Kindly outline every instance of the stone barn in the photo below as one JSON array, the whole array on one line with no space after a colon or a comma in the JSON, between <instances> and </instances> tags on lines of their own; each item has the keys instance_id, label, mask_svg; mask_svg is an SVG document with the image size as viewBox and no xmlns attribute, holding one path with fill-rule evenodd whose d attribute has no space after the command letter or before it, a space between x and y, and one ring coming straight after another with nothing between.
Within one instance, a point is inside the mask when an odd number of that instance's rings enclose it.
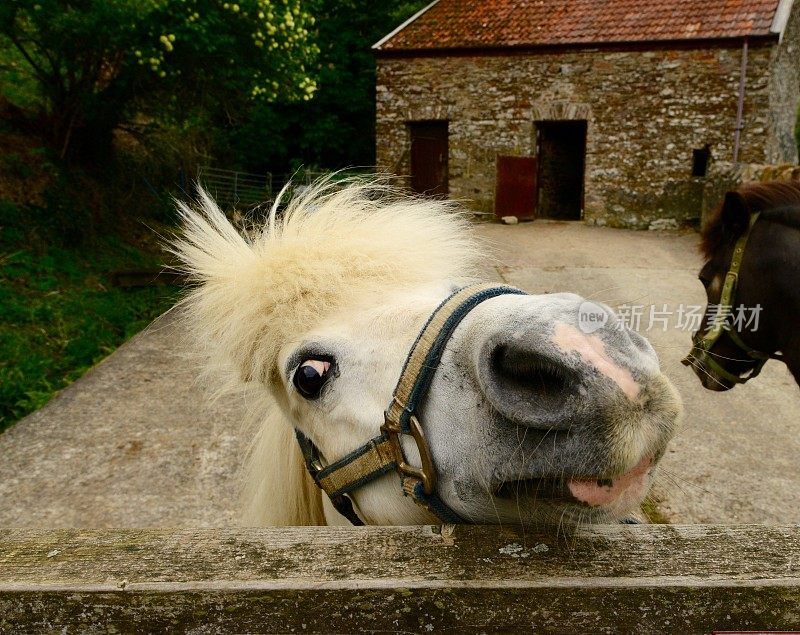
<instances>
[{"instance_id":1,"label":"stone barn","mask_svg":"<svg viewBox=\"0 0 800 635\"><path fill-rule=\"evenodd\" d=\"M373 46L377 59L377 164L381 170L408 176L413 190L462 200L478 211L517 216L584 220L590 223L632 227L652 227L693 224L700 215L704 182L714 163L774 164L798 161L794 132L800 88L800 9L787 0L436 0Z\"/></svg>"}]
</instances>

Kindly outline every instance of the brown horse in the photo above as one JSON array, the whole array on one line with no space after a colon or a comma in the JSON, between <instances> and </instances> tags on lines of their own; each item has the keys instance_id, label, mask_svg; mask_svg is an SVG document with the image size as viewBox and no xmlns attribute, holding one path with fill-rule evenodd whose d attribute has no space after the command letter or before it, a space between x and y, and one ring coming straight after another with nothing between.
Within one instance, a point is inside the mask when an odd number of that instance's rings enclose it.
<instances>
[{"instance_id":1,"label":"brown horse","mask_svg":"<svg viewBox=\"0 0 800 635\"><path fill-rule=\"evenodd\" d=\"M796 380L800 384L800 287L800 182L774 181L749 184L727 193L721 208L702 233L701 251L707 259L698 276L706 289L708 305L702 327L693 335L694 347L683 362L691 366L706 388L717 391L727 390L756 376L768 359L780 359L785 362Z\"/></svg>"}]
</instances>

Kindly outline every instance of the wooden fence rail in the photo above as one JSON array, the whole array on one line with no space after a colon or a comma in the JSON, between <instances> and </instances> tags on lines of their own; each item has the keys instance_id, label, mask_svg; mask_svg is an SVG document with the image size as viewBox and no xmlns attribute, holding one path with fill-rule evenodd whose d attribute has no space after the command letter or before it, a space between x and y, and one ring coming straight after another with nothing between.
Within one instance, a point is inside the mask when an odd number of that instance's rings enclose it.
<instances>
[{"instance_id":1,"label":"wooden fence rail","mask_svg":"<svg viewBox=\"0 0 800 635\"><path fill-rule=\"evenodd\" d=\"M623 632L682 633L721 630L788 630L800 628L800 526L600 526L586 529L570 539L494 527L308 528L167 530L0 530L0 633L31 632L393 632Z\"/></svg>"}]
</instances>

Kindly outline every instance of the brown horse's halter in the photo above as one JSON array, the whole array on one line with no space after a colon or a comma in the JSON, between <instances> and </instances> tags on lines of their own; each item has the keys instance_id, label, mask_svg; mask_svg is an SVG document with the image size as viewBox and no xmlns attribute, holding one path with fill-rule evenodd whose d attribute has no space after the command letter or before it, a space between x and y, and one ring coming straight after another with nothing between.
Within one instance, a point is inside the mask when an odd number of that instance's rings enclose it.
<instances>
[{"instance_id":1,"label":"brown horse's halter","mask_svg":"<svg viewBox=\"0 0 800 635\"><path fill-rule=\"evenodd\" d=\"M781 355L761 352L747 345L733 327L728 325L727 318L722 320L714 320L710 328L704 336L699 329L693 336L693 346L688 355L682 360L682 364L689 366L698 363L714 372L721 377L734 384L743 384L759 375L768 359L781 359ZM731 316L734 306L736 288L738 284L739 274L747 242L760 213L751 214L748 228L735 244L730 267L726 275L718 306L718 315ZM751 372L743 377L729 371L713 357L712 349L725 332L733 343L739 349L754 362Z\"/></svg>"},{"instance_id":2,"label":"brown horse's halter","mask_svg":"<svg viewBox=\"0 0 800 635\"><path fill-rule=\"evenodd\" d=\"M460 289L450 296L433 312L412 346L384 417L381 434L334 463L324 466L320 452L316 445L298 429L296 435L309 472L314 481L329 497L334 507L354 525L364 524L355 512L349 494L393 469L400 475L403 493L447 523L466 522L440 498L436 490L437 476L428 444L419 417L418 409L428 390L445 348L455 329L470 311L486 300L502 295L524 295L523 291L512 287L489 284L479 284ZM420 465L416 466L409 462L402 448L401 434L413 438L420 457Z\"/></svg>"}]
</instances>

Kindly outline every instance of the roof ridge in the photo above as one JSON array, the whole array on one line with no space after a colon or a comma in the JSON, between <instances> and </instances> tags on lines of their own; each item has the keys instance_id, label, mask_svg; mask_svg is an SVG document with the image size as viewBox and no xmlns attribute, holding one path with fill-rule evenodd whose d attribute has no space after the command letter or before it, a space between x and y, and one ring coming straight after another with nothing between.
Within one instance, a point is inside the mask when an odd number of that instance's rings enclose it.
<instances>
[{"instance_id":1,"label":"roof ridge","mask_svg":"<svg viewBox=\"0 0 800 635\"><path fill-rule=\"evenodd\" d=\"M371 47L373 49L377 49L386 42L430 9L440 1L438 0L433 0L433 1L414 14L401 24L398 27L382 38Z\"/></svg>"},{"instance_id":2,"label":"roof ridge","mask_svg":"<svg viewBox=\"0 0 800 635\"><path fill-rule=\"evenodd\" d=\"M782 36L793 5L793 0L682 0L678 3L668 0L569 0L495 0L435 0L375 44L373 48L378 51L501 48L515 46L552 46L670 41L717 40L736 38Z\"/></svg>"}]
</instances>

